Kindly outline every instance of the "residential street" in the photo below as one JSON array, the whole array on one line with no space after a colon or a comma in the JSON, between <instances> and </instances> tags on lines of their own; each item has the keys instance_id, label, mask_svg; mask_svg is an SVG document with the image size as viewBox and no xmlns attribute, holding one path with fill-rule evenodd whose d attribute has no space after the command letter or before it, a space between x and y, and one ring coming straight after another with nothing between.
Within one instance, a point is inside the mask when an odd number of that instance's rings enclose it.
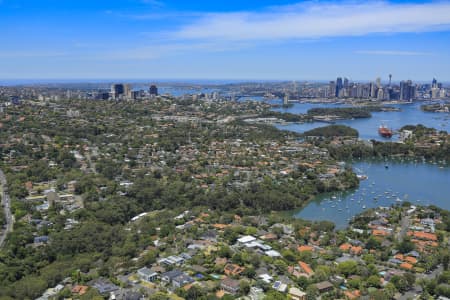
<instances>
[{"instance_id":1,"label":"residential street","mask_svg":"<svg viewBox=\"0 0 450 300\"><path fill-rule=\"evenodd\" d=\"M0 240L0 247L2 247L5 240L9 232L12 232L13 228L13 221L14 223L13 217L11 213L10 206L10 199L8 193L7 195L6 186L7 182L4 174L0 169L0 185L1 183L0 191L2 195L2 204L7 222L5 226L4 230L1 231Z\"/></svg>"}]
</instances>

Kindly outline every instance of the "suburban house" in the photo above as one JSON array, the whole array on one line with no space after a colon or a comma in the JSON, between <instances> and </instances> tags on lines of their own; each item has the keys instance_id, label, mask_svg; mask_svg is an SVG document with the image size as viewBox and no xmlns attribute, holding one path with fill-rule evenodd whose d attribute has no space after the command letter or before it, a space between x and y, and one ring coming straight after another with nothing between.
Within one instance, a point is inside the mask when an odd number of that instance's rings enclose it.
<instances>
[{"instance_id":1,"label":"suburban house","mask_svg":"<svg viewBox=\"0 0 450 300\"><path fill-rule=\"evenodd\" d=\"M293 300L306 300L307 298L307 294L299 289L295 287L291 287L289 290L288 294L291 298Z\"/></svg>"},{"instance_id":2,"label":"suburban house","mask_svg":"<svg viewBox=\"0 0 450 300\"><path fill-rule=\"evenodd\" d=\"M173 279L185 273L178 269L174 269L174 270L163 273L161 276L162 281L169 283L172 282Z\"/></svg>"},{"instance_id":3,"label":"suburban house","mask_svg":"<svg viewBox=\"0 0 450 300\"><path fill-rule=\"evenodd\" d=\"M150 270L149 268L145 267L138 270L137 273L140 279L149 282L154 282L157 278L158 274L157 273Z\"/></svg>"},{"instance_id":4,"label":"suburban house","mask_svg":"<svg viewBox=\"0 0 450 300\"><path fill-rule=\"evenodd\" d=\"M334 288L333 284L332 284L328 281L324 281L316 284L316 287L321 294L327 292L332 291Z\"/></svg>"},{"instance_id":5,"label":"suburban house","mask_svg":"<svg viewBox=\"0 0 450 300\"><path fill-rule=\"evenodd\" d=\"M301 275L306 277L308 278L315 274L314 273L314 272L308 264L302 261L299 261L298 263L300 268L302 272Z\"/></svg>"},{"instance_id":6,"label":"suburban house","mask_svg":"<svg viewBox=\"0 0 450 300\"><path fill-rule=\"evenodd\" d=\"M182 274L172 279L172 283L173 287L178 288L182 287L186 285L194 282L195 280L186 274Z\"/></svg>"},{"instance_id":7,"label":"suburban house","mask_svg":"<svg viewBox=\"0 0 450 300\"><path fill-rule=\"evenodd\" d=\"M232 294L236 294L239 290L240 286L240 282L237 280L235 280L230 278L226 278L222 280L220 286L222 289L228 293Z\"/></svg>"},{"instance_id":8,"label":"suburban house","mask_svg":"<svg viewBox=\"0 0 450 300\"><path fill-rule=\"evenodd\" d=\"M227 264L224 269L224 273L228 276L238 275L242 273L245 269L246 268L233 264Z\"/></svg>"}]
</instances>

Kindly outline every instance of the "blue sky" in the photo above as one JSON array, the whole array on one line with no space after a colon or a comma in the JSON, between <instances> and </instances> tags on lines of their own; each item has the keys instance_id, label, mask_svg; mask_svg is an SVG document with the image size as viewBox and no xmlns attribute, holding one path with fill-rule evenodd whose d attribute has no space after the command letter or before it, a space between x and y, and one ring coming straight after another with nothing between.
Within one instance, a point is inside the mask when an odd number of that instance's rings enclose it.
<instances>
[{"instance_id":1,"label":"blue sky","mask_svg":"<svg viewBox=\"0 0 450 300\"><path fill-rule=\"evenodd\" d=\"M390 72L395 80L408 79L430 81L433 76L442 81L450 81L450 2L388 1L309 1L267 0L247 1L237 0L217 1L132 0L0 0L0 32L2 39L0 50L0 79L249 79L282 80L329 80L341 75L356 80L370 80L379 76L386 80Z\"/></svg>"}]
</instances>

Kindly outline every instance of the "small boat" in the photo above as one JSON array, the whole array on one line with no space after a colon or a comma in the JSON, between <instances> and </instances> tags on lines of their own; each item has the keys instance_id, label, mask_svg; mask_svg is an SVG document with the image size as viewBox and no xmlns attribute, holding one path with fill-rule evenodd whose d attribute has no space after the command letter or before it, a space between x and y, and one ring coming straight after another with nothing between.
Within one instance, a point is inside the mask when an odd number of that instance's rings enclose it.
<instances>
[{"instance_id":1,"label":"small boat","mask_svg":"<svg viewBox=\"0 0 450 300\"><path fill-rule=\"evenodd\" d=\"M366 205L363 205L362 208L365 209L366 207Z\"/></svg>"},{"instance_id":2,"label":"small boat","mask_svg":"<svg viewBox=\"0 0 450 300\"><path fill-rule=\"evenodd\" d=\"M400 202L404 201L398 197L397 197L395 201Z\"/></svg>"}]
</instances>

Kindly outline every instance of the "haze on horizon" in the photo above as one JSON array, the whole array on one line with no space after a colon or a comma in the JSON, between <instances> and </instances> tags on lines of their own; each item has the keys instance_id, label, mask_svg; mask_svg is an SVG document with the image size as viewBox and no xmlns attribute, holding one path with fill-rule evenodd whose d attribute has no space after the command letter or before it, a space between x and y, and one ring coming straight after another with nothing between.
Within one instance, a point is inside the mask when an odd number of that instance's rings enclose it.
<instances>
[{"instance_id":1,"label":"haze on horizon","mask_svg":"<svg viewBox=\"0 0 450 300\"><path fill-rule=\"evenodd\" d=\"M338 76L345 76L354 80L370 80L380 76L385 81L390 73L394 80L411 79L418 81L430 81L434 76L444 83L450 81L450 1L373 1L367 2L341 1L337 2L272 0L246 1L231 0L218 3L199 1L191 2L171 0L136 0L114 1L0 0L0 29L4 42L0 51L0 76L1 80L22 79L146 79L310 80L331 80Z\"/></svg>"}]
</instances>

